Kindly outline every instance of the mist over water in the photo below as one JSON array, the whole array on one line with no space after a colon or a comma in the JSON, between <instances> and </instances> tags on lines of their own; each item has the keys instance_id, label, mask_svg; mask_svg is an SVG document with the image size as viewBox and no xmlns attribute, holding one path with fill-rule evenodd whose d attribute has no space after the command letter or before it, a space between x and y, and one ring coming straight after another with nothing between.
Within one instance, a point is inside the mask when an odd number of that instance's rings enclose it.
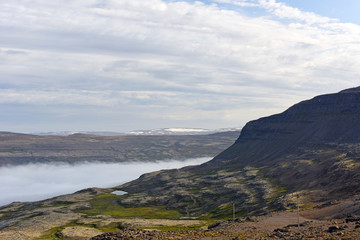
<instances>
[{"instance_id":1,"label":"mist over water","mask_svg":"<svg viewBox=\"0 0 360 240\"><path fill-rule=\"evenodd\" d=\"M15 201L37 201L64 194L68 194L85 188L94 187L114 187L123 183L136 179L142 174L163 169L179 168L190 165L195 165L203 163L210 160L210 156L203 158L194 158L183 161L176 160L160 161L152 163L114 163L86 162L73 165L64 163L46 164L31 164L15 166L0 167L0 206L8 204Z\"/></svg>"}]
</instances>

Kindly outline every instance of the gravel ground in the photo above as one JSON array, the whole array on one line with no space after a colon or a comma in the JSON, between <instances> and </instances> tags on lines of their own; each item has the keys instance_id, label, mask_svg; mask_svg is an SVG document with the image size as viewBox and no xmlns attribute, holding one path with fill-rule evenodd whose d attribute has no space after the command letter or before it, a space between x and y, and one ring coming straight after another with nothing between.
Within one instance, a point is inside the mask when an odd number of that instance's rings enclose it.
<instances>
[{"instance_id":1,"label":"gravel ground","mask_svg":"<svg viewBox=\"0 0 360 240\"><path fill-rule=\"evenodd\" d=\"M99 240L104 239L109 240L132 239L156 240L169 239L221 239L225 240L246 239L360 239L360 217L352 216L345 218L333 220L311 220L302 218L299 227L297 223L297 215L294 213L280 213L264 217L250 218L225 221L211 225L208 230L186 231L157 231L134 229L125 229L120 231L102 234L91 238L91 240Z\"/></svg>"}]
</instances>

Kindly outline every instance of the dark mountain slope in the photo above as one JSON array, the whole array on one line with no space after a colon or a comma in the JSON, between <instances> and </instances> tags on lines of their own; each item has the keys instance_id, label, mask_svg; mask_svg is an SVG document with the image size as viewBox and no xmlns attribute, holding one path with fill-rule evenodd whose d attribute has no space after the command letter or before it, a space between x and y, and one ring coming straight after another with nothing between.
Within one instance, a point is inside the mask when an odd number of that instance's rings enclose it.
<instances>
[{"instance_id":1,"label":"dark mountain slope","mask_svg":"<svg viewBox=\"0 0 360 240\"><path fill-rule=\"evenodd\" d=\"M229 148L207 163L198 166L185 168L180 170L162 171L145 175L134 181L118 187L130 193L121 200L121 204L157 204L179 209L184 212L196 215L200 213L210 213L214 216L232 212L230 203L234 201L240 206L238 211L244 214L260 214L271 210L291 208L295 206L296 199L294 193L302 193L304 202L311 206L327 201L353 197L360 192L360 88L354 88L337 93L324 95L296 104L283 113L249 122L243 129L237 141Z\"/></svg>"},{"instance_id":2,"label":"dark mountain slope","mask_svg":"<svg viewBox=\"0 0 360 240\"><path fill-rule=\"evenodd\" d=\"M298 103L282 113L252 121L246 124L235 144L220 154L205 166L240 166L249 164L253 164L257 166L262 166L272 162L272 160L280 156L296 151L300 148L305 148L313 147L329 143L355 143L360 142L360 88L354 88L349 90L345 90L339 93L319 96L312 99Z\"/></svg>"}]
</instances>

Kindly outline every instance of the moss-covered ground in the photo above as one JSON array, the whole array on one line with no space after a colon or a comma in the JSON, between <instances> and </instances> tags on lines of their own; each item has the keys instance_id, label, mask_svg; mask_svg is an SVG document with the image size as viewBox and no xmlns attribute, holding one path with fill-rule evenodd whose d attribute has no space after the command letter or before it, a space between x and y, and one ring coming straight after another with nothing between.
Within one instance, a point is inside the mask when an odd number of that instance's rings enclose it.
<instances>
[{"instance_id":1,"label":"moss-covered ground","mask_svg":"<svg viewBox=\"0 0 360 240\"><path fill-rule=\"evenodd\" d=\"M181 215L178 211L174 210L168 209L162 206L135 207L124 207L118 204L118 200L122 197L112 194L108 194L104 195L101 195L94 198L90 201L92 207L91 209L83 210L80 212L90 215L109 215L115 218L135 218L158 219L172 219L181 217Z\"/></svg>"}]
</instances>

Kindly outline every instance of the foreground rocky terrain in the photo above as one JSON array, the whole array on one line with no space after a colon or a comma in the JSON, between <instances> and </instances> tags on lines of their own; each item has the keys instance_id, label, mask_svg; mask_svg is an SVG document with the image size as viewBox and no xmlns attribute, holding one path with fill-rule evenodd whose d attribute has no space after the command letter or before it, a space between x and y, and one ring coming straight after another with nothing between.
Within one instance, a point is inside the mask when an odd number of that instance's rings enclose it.
<instances>
[{"instance_id":1,"label":"foreground rocky terrain","mask_svg":"<svg viewBox=\"0 0 360 240\"><path fill-rule=\"evenodd\" d=\"M255 216L241 217L237 214L235 219L228 220L212 219L202 217L194 218L187 217L166 209L146 208L123 208L110 203L122 197L110 193L115 189L86 189L73 194L61 196L43 201L31 203L14 203L0 209L0 239L17 239L21 240L36 239L165 239L358 239L360 235L360 198L356 198L339 201L332 201L316 205L308 209L300 197L300 211L299 226L297 211L293 210L273 212L262 216Z\"/></svg>"},{"instance_id":2,"label":"foreground rocky terrain","mask_svg":"<svg viewBox=\"0 0 360 240\"><path fill-rule=\"evenodd\" d=\"M232 144L240 133L237 131L230 131L204 135L166 135L112 136L105 136L82 134L75 134L67 136L42 136L0 132L0 165L16 165L29 163L58 162L76 163L84 161L123 162L145 162L169 159L183 159L190 158L214 156L222 151Z\"/></svg>"},{"instance_id":3,"label":"foreground rocky terrain","mask_svg":"<svg viewBox=\"0 0 360 240\"><path fill-rule=\"evenodd\" d=\"M92 237L91 240L112 239L112 240L129 239L209 239L235 240L236 239L326 239L359 239L360 235L360 218L351 216L344 218L333 220L325 220L311 219L300 217L300 222L298 225L296 213L281 212L266 216L246 218L240 218L233 220L218 222L209 226L205 230L171 231L156 231L150 230L128 229L121 230L114 232L110 232Z\"/></svg>"},{"instance_id":4,"label":"foreground rocky terrain","mask_svg":"<svg viewBox=\"0 0 360 240\"><path fill-rule=\"evenodd\" d=\"M159 171L143 175L134 181L108 189L87 189L73 194L33 203L13 203L0 209L0 238L27 239L97 239L284 239L359 239L360 212L360 87L333 94L322 95L295 105L282 113L249 122L243 129L235 143L210 161L198 166L192 166L179 169ZM114 195L115 190L126 191L126 195ZM297 213L300 209L301 225L297 226ZM239 219L235 221L224 221L232 218L234 214ZM111 232L96 238L102 232Z\"/></svg>"}]
</instances>

